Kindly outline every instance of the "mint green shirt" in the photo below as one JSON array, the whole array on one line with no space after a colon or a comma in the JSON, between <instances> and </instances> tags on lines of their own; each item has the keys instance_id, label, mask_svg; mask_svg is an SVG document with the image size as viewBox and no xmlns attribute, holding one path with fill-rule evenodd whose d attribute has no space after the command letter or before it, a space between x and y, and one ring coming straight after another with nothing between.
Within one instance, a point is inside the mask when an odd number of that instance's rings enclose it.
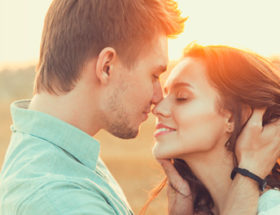
<instances>
[{"instance_id":1,"label":"mint green shirt","mask_svg":"<svg viewBox=\"0 0 280 215\"><path fill-rule=\"evenodd\" d=\"M280 213L280 190L270 189L260 196L258 204L258 215L279 215Z\"/></svg>"},{"instance_id":2,"label":"mint green shirt","mask_svg":"<svg viewBox=\"0 0 280 215\"><path fill-rule=\"evenodd\" d=\"M11 140L0 175L0 215L121 215L133 214L120 187L110 173L99 156L100 146L98 142L86 133L71 125L47 114L38 111L28 110L29 100L23 100L12 103L11 110L13 120Z\"/></svg>"}]
</instances>

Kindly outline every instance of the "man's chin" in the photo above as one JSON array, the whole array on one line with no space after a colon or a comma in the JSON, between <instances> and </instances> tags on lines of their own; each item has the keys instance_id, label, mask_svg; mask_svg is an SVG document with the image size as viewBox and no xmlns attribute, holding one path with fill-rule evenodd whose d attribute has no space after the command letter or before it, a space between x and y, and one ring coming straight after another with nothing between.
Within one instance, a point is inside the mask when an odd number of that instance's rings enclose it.
<instances>
[{"instance_id":1,"label":"man's chin","mask_svg":"<svg viewBox=\"0 0 280 215\"><path fill-rule=\"evenodd\" d=\"M139 130L126 129L126 130L119 131L109 132L113 135L119 138L124 139L132 139L136 137L137 137L137 136L139 132Z\"/></svg>"}]
</instances>

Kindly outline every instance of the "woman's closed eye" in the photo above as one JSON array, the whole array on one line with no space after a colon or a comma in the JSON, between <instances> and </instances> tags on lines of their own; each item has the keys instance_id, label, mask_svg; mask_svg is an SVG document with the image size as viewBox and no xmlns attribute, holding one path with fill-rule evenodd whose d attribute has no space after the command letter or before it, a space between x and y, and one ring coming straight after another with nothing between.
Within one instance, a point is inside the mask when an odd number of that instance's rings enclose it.
<instances>
[{"instance_id":1,"label":"woman's closed eye","mask_svg":"<svg viewBox=\"0 0 280 215\"><path fill-rule=\"evenodd\" d=\"M187 92L184 92L180 91L176 93L175 96L177 102L184 102L188 100L189 98L189 96Z\"/></svg>"}]
</instances>

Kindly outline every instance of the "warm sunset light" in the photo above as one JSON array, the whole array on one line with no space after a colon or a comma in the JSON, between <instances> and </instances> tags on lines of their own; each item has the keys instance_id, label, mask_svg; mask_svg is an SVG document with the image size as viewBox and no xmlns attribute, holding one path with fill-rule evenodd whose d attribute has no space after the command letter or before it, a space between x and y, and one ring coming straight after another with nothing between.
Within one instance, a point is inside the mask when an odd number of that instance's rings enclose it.
<instances>
[{"instance_id":1,"label":"warm sunset light","mask_svg":"<svg viewBox=\"0 0 280 215\"><path fill-rule=\"evenodd\" d=\"M198 214L237 214L280 215L280 9L280 0L0 0L0 215L26 214L31 215L68 214L133 214L137 215ZM189 45L188 49L182 58L183 50ZM171 37L167 41L164 32Z\"/></svg>"},{"instance_id":2,"label":"warm sunset light","mask_svg":"<svg viewBox=\"0 0 280 215\"><path fill-rule=\"evenodd\" d=\"M274 55L280 53L280 30L279 26L280 20L280 0L224 0L178 0L179 7L181 8L184 16L189 16L189 19L186 24L184 33L175 40L170 40L169 47L170 59L180 57L180 50L190 42L195 41L204 45L215 44L220 44L234 46L240 48L246 48L266 56Z\"/></svg>"},{"instance_id":3,"label":"warm sunset light","mask_svg":"<svg viewBox=\"0 0 280 215\"><path fill-rule=\"evenodd\" d=\"M170 40L169 52L170 59L175 59L180 57L182 48L190 42L195 41L204 44L224 44L243 48L247 48L260 54L267 56L278 54L280 53L280 30L279 26L280 20L280 0L190 0L178 0L179 6L185 16L190 16L186 24L185 32L176 39ZM22 63L28 61L37 61L39 53L40 40L44 17L51 0L30 0L26 1L16 0L0 0L0 65L11 63Z\"/></svg>"}]
</instances>

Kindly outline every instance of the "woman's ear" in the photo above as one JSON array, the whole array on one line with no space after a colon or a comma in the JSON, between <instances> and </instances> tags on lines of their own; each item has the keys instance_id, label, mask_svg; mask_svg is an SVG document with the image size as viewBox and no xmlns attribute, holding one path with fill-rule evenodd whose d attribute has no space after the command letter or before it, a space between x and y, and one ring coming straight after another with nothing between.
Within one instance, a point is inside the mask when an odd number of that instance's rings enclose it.
<instances>
[{"instance_id":1,"label":"woman's ear","mask_svg":"<svg viewBox=\"0 0 280 215\"><path fill-rule=\"evenodd\" d=\"M226 131L227 133L231 133L233 132L235 127L234 118L232 112L231 112L228 110L224 110L223 113L225 117L225 121Z\"/></svg>"},{"instance_id":2,"label":"woman's ear","mask_svg":"<svg viewBox=\"0 0 280 215\"><path fill-rule=\"evenodd\" d=\"M110 47L107 47L103 49L102 50L99 54L96 64L96 76L100 83L103 84L107 84L108 80L109 80L113 69L113 65L115 61L116 57L116 53L115 49Z\"/></svg>"},{"instance_id":3,"label":"woman's ear","mask_svg":"<svg viewBox=\"0 0 280 215\"><path fill-rule=\"evenodd\" d=\"M235 125L233 114L230 111L226 110L225 109L224 113L226 121L226 132L231 133L234 131ZM248 105L242 105L241 122L242 125L246 124L249 119L251 116L253 111L251 107Z\"/></svg>"},{"instance_id":4,"label":"woman's ear","mask_svg":"<svg viewBox=\"0 0 280 215\"><path fill-rule=\"evenodd\" d=\"M227 124L226 127L227 125L226 130L228 133L232 133L234 130L235 124L232 116L229 120L228 118Z\"/></svg>"}]
</instances>

